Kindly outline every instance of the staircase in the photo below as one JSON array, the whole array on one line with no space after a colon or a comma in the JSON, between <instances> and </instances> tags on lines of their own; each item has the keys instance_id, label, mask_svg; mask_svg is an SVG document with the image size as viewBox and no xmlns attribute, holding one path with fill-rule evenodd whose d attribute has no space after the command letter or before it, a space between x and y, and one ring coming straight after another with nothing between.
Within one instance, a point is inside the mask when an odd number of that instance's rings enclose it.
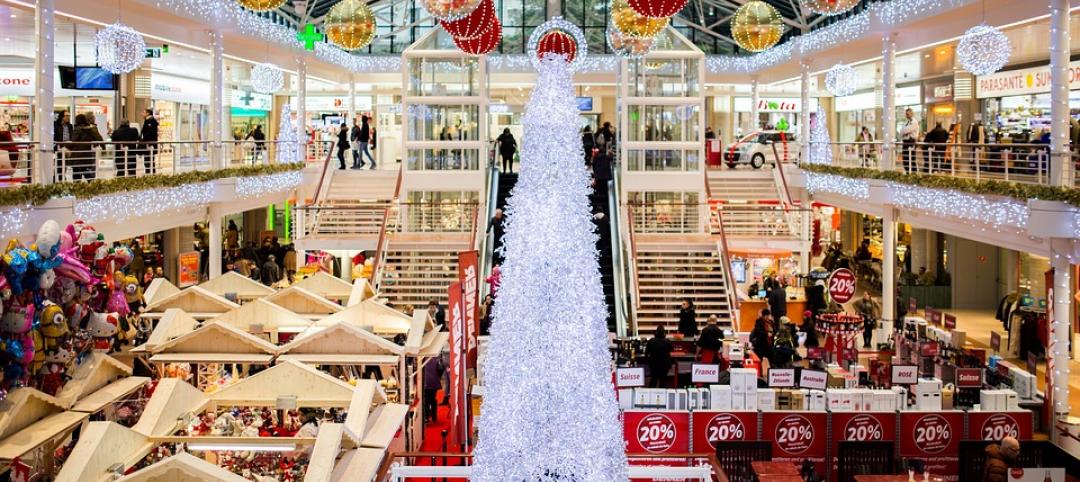
<instances>
[{"instance_id":1,"label":"staircase","mask_svg":"<svg viewBox=\"0 0 1080 482\"><path fill-rule=\"evenodd\" d=\"M707 170L709 192L713 199L728 202L746 202L773 201L784 199L779 185L774 176L773 169L747 170L735 169Z\"/></svg>"},{"instance_id":2,"label":"staircase","mask_svg":"<svg viewBox=\"0 0 1080 482\"><path fill-rule=\"evenodd\" d=\"M593 219L598 231L597 249L599 253L599 266L607 310L607 326L610 333L617 330L616 324L615 301L615 282L614 275L613 250L610 221L609 191L607 182L596 182L593 191L590 195L590 212L594 214L604 214L600 220Z\"/></svg>"},{"instance_id":3,"label":"staircase","mask_svg":"<svg viewBox=\"0 0 1080 482\"><path fill-rule=\"evenodd\" d=\"M458 279L458 253L467 246L445 246L395 242L391 240L388 245L384 264L381 269L380 295L387 300L390 306L401 309L410 304L416 309L424 309L431 300L436 300L445 306L447 299L447 287Z\"/></svg>"},{"instance_id":4,"label":"staircase","mask_svg":"<svg viewBox=\"0 0 1080 482\"><path fill-rule=\"evenodd\" d=\"M728 288L716 244L654 245L639 244L636 253L636 264L640 302L636 312L637 330L642 336L650 333L661 324L670 332L678 328L678 315L681 303L687 297L695 303L699 327L704 327L708 317L715 314L719 317L721 329L733 327L732 318L735 310L729 305Z\"/></svg>"},{"instance_id":5,"label":"staircase","mask_svg":"<svg viewBox=\"0 0 1080 482\"><path fill-rule=\"evenodd\" d=\"M329 188L324 186L318 204L303 207L302 225L297 226L297 236L308 249L347 249L356 247L341 245L345 241L372 240L378 237L381 230L386 209L391 207L396 187L397 172L390 171L352 170L336 170L329 178Z\"/></svg>"},{"instance_id":6,"label":"staircase","mask_svg":"<svg viewBox=\"0 0 1080 482\"><path fill-rule=\"evenodd\" d=\"M324 204L333 204L368 203L378 201L385 201L393 199L398 171L362 170L355 170L347 169L334 172L330 182L329 189L324 199Z\"/></svg>"}]
</instances>

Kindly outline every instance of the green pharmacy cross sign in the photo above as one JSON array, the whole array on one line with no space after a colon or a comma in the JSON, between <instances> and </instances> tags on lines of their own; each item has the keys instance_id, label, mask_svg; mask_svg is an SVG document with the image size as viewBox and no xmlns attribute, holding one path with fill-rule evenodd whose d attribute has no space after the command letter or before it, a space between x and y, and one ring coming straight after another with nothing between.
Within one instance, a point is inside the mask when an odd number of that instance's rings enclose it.
<instances>
[{"instance_id":1,"label":"green pharmacy cross sign","mask_svg":"<svg viewBox=\"0 0 1080 482\"><path fill-rule=\"evenodd\" d=\"M304 43L305 49L309 51L314 51L316 42L321 42L324 38L323 34L319 33L317 27L311 23L305 25L303 30L297 33L297 39Z\"/></svg>"},{"instance_id":2,"label":"green pharmacy cross sign","mask_svg":"<svg viewBox=\"0 0 1080 482\"><path fill-rule=\"evenodd\" d=\"M241 97L237 100L243 101L244 105L246 106L250 106L252 101L255 99L251 93L246 91L245 91Z\"/></svg>"}]
</instances>

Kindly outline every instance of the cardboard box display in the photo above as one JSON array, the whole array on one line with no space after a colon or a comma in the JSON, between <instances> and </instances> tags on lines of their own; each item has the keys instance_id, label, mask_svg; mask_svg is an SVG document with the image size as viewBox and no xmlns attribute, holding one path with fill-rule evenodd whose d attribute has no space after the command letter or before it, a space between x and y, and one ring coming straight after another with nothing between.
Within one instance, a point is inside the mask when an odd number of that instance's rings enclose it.
<instances>
[{"instance_id":1,"label":"cardboard box display","mask_svg":"<svg viewBox=\"0 0 1080 482\"><path fill-rule=\"evenodd\" d=\"M772 411L777 409L776 402L776 390L769 388L759 388L757 392L757 406L759 410L766 411Z\"/></svg>"},{"instance_id":2,"label":"cardboard box display","mask_svg":"<svg viewBox=\"0 0 1080 482\"><path fill-rule=\"evenodd\" d=\"M726 385L713 385L709 387L710 395L710 410L732 410L732 390L730 386Z\"/></svg>"}]
</instances>

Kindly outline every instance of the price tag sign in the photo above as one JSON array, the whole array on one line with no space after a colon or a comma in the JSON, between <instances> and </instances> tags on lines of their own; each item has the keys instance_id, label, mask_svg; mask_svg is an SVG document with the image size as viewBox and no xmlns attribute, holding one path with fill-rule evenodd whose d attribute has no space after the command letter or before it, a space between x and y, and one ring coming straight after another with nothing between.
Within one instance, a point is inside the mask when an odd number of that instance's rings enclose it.
<instances>
[{"instance_id":1,"label":"price tag sign","mask_svg":"<svg viewBox=\"0 0 1080 482\"><path fill-rule=\"evenodd\" d=\"M639 387L644 386L645 384L644 367L634 367L632 368L618 368L616 371L616 384L618 388Z\"/></svg>"},{"instance_id":2,"label":"price tag sign","mask_svg":"<svg viewBox=\"0 0 1080 482\"><path fill-rule=\"evenodd\" d=\"M851 300L855 294L856 282L855 274L851 270L844 268L839 268L830 275L827 285L829 289L830 298L835 302L841 304L845 303Z\"/></svg>"},{"instance_id":3,"label":"price tag sign","mask_svg":"<svg viewBox=\"0 0 1080 482\"><path fill-rule=\"evenodd\" d=\"M683 411L648 411L626 410L623 415L624 439L627 443L627 453L640 454L684 453L689 450L689 435L690 413Z\"/></svg>"},{"instance_id":4,"label":"price tag sign","mask_svg":"<svg viewBox=\"0 0 1080 482\"><path fill-rule=\"evenodd\" d=\"M692 383L719 383L719 378L720 369L719 365L711 364L699 364L695 363L692 367Z\"/></svg>"},{"instance_id":5,"label":"price tag sign","mask_svg":"<svg viewBox=\"0 0 1080 482\"><path fill-rule=\"evenodd\" d=\"M951 314L944 314L944 328L951 330L956 329L957 324L955 315Z\"/></svg>"},{"instance_id":6,"label":"price tag sign","mask_svg":"<svg viewBox=\"0 0 1080 482\"><path fill-rule=\"evenodd\" d=\"M801 371L799 387L803 388L825 390L827 386L827 373L823 371L811 370L805 369Z\"/></svg>"},{"instance_id":7,"label":"price tag sign","mask_svg":"<svg viewBox=\"0 0 1080 482\"><path fill-rule=\"evenodd\" d=\"M929 306L925 307L925 317L929 325L940 326L940 314L941 313Z\"/></svg>"},{"instance_id":8,"label":"price tag sign","mask_svg":"<svg viewBox=\"0 0 1080 482\"><path fill-rule=\"evenodd\" d=\"M770 387L775 387L782 388L795 386L795 369L770 369L768 372L768 383Z\"/></svg>"},{"instance_id":9,"label":"price tag sign","mask_svg":"<svg viewBox=\"0 0 1080 482\"><path fill-rule=\"evenodd\" d=\"M918 379L918 367L914 365L893 365L892 370L891 383L894 385L908 385L917 383Z\"/></svg>"}]
</instances>

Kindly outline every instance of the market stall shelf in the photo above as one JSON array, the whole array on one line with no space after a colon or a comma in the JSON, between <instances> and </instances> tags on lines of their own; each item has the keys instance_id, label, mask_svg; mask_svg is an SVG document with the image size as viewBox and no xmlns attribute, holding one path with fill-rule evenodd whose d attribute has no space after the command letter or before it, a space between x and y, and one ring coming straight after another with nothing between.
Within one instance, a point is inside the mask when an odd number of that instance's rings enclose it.
<instances>
[{"instance_id":1,"label":"market stall shelf","mask_svg":"<svg viewBox=\"0 0 1080 482\"><path fill-rule=\"evenodd\" d=\"M403 347L347 322L339 321L314 333L304 333L280 348L278 361L290 360L319 365L383 365L398 366L404 351Z\"/></svg>"}]
</instances>

